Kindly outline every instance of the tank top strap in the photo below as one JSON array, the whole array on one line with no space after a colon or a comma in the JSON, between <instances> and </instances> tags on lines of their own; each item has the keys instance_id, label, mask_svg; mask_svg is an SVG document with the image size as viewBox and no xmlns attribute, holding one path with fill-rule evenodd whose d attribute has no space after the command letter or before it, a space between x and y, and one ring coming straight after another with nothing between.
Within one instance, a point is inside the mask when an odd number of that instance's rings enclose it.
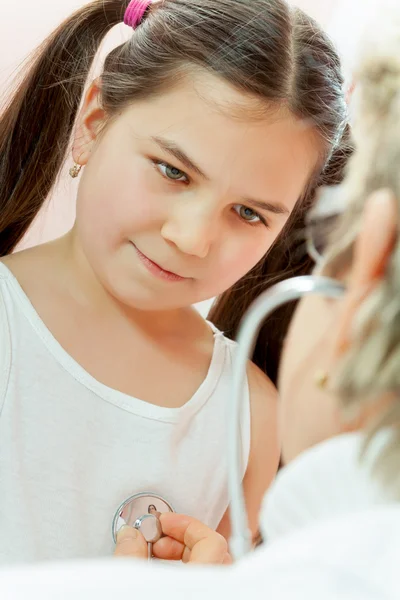
<instances>
[{"instance_id":1,"label":"tank top strap","mask_svg":"<svg viewBox=\"0 0 400 600\"><path fill-rule=\"evenodd\" d=\"M246 374L243 384L243 391L242 389L243 398L241 407L240 430L242 453L242 476L244 476L247 469L250 452L251 434L251 421L250 398L250 392L248 379ZM238 350L238 345L236 341L225 336L223 332L218 329L214 324L207 320L207 322L214 334L216 344L216 348L219 348L219 352L223 352L224 358L224 373L226 378L227 386L225 393L230 397L232 376L235 362L235 358Z\"/></svg>"},{"instance_id":2,"label":"tank top strap","mask_svg":"<svg viewBox=\"0 0 400 600\"><path fill-rule=\"evenodd\" d=\"M207 320L206 321L206 322L213 332L214 336L221 336L225 338L224 333L217 328L211 321Z\"/></svg>"}]
</instances>

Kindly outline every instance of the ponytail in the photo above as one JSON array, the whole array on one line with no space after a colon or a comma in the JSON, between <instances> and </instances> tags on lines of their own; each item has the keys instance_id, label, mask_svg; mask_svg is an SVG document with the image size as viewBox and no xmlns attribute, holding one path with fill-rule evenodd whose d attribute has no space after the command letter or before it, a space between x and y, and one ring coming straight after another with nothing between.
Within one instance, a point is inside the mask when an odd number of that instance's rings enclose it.
<instances>
[{"instance_id":1,"label":"ponytail","mask_svg":"<svg viewBox=\"0 0 400 600\"><path fill-rule=\"evenodd\" d=\"M61 24L58 28L38 49L32 57L29 70L8 102L0 117L0 257L9 254L21 240L46 199L54 184L64 161L78 109L81 101L86 80L97 51L106 33L115 25L122 21L128 0L98 0L82 8Z\"/></svg>"}]
</instances>

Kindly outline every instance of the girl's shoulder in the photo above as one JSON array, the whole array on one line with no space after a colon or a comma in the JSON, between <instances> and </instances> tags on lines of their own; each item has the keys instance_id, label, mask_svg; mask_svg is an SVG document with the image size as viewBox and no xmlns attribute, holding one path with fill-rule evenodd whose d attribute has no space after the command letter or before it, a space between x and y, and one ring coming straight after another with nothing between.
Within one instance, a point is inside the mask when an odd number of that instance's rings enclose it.
<instances>
[{"instance_id":1,"label":"girl's shoulder","mask_svg":"<svg viewBox=\"0 0 400 600\"><path fill-rule=\"evenodd\" d=\"M24 288L25 282L29 282L32 278L38 279L40 274L46 272L51 254L46 247L48 245L43 245L32 248L25 249L6 256L1 258L0 265L2 267L3 277L10 279L14 278Z\"/></svg>"}]
</instances>

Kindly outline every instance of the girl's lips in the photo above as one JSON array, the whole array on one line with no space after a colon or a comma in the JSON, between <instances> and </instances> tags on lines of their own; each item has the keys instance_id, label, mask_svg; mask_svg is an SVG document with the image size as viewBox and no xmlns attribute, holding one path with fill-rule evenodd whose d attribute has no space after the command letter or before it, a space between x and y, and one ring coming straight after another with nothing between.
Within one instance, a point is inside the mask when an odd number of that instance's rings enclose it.
<instances>
[{"instance_id":1,"label":"girl's lips","mask_svg":"<svg viewBox=\"0 0 400 600\"><path fill-rule=\"evenodd\" d=\"M137 254L142 263L147 269L150 273L159 278L165 280L172 282L181 282L189 279L182 277L175 273L166 270L161 267L150 259L145 255L133 244Z\"/></svg>"}]
</instances>

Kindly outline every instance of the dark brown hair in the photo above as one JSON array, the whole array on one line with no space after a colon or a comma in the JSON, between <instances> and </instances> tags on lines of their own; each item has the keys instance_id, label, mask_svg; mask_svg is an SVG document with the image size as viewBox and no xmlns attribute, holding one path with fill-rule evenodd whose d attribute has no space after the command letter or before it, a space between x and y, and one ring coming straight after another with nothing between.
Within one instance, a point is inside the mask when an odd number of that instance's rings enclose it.
<instances>
[{"instance_id":1,"label":"dark brown hair","mask_svg":"<svg viewBox=\"0 0 400 600\"><path fill-rule=\"evenodd\" d=\"M320 135L324 161L320 170L329 171L332 160L341 144L346 118L339 59L331 43L312 19L299 10L288 6L283 0L164 0L152 5L145 20L127 42L117 47L107 56L101 77L102 103L107 114L112 118L132 101L161 92L174 84L179 76L199 68L219 76L240 90L270 105L284 103L294 114L310 123ZM41 45L32 58L30 67L6 105L0 120L0 257L10 253L22 238L53 187L66 156L73 127L91 65L104 35L123 18L128 0L97 0L74 13ZM253 294L259 292L270 274L308 269L308 262L292 265L287 255L287 236L301 221L302 208L299 207L278 242L262 263L220 300L213 312L212 319L230 335L235 333L238 319ZM307 198L312 198L313 180Z\"/></svg>"}]
</instances>

